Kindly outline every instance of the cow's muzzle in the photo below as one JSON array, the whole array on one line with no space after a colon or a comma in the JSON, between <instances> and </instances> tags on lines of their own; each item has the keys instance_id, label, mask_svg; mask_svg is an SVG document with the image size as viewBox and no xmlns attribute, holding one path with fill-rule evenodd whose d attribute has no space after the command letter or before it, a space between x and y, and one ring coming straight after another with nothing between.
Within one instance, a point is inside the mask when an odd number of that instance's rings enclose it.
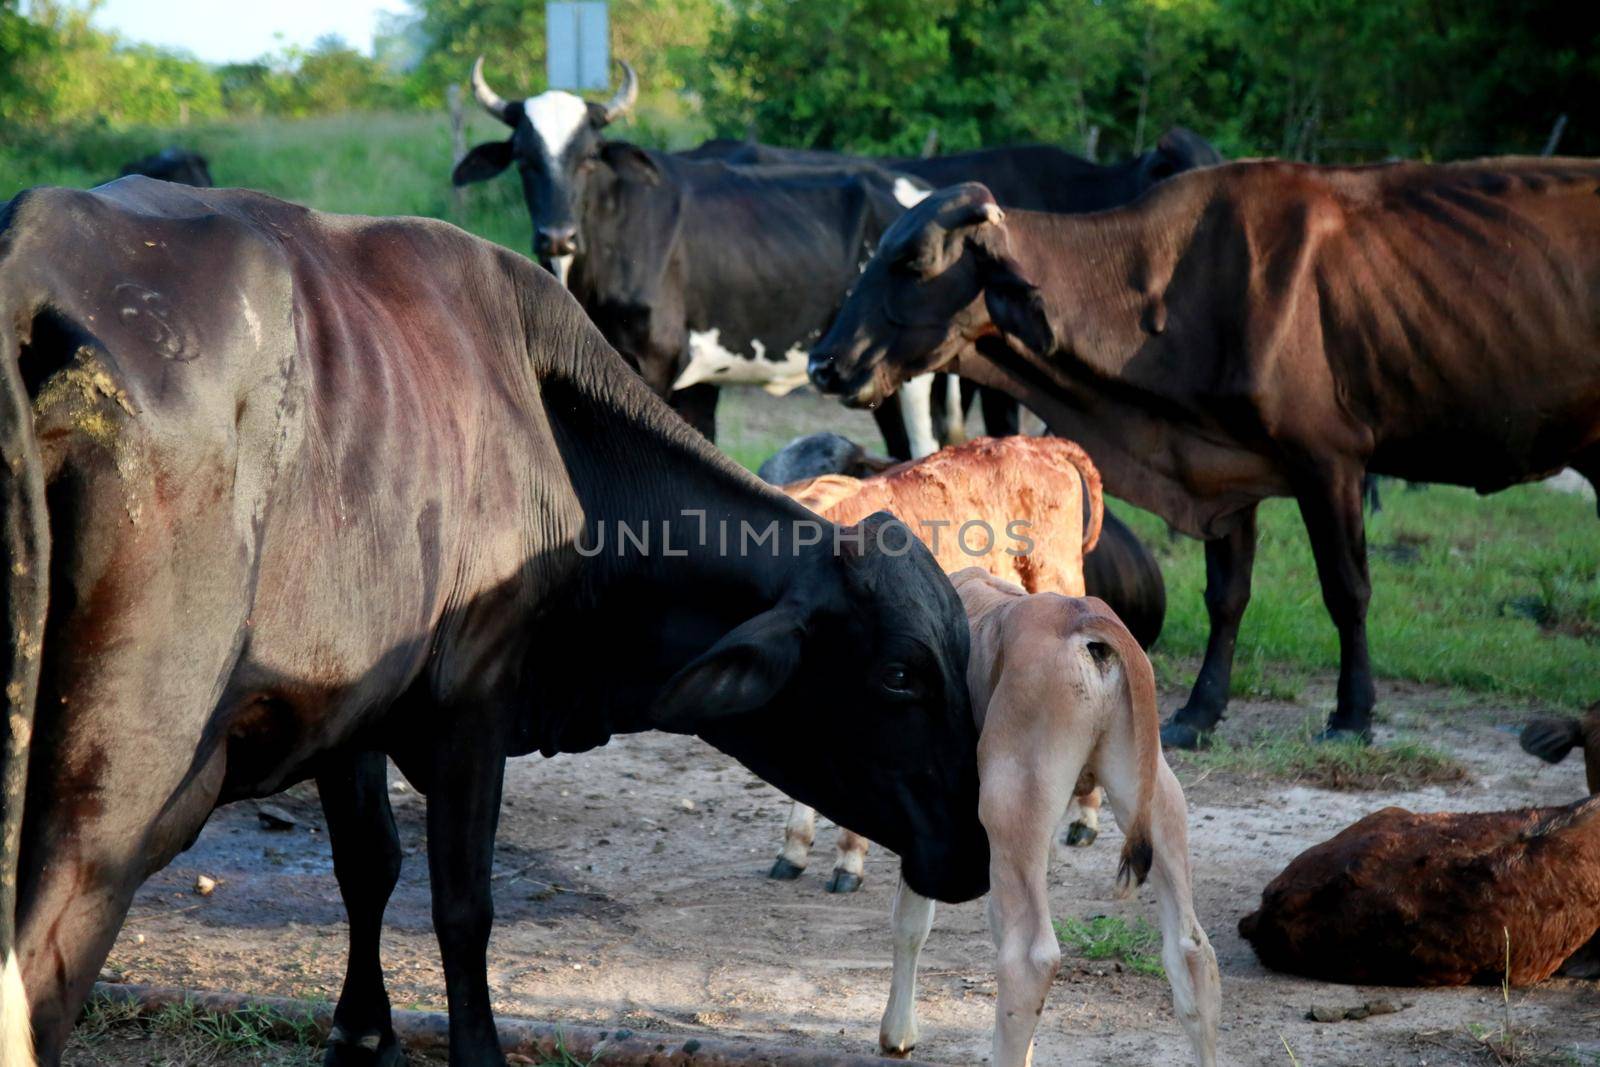
<instances>
[{"instance_id":1,"label":"cow's muzzle","mask_svg":"<svg viewBox=\"0 0 1600 1067\"><path fill-rule=\"evenodd\" d=\"M571 256L577 252L577 229L573 226L562 226L537 229L535 237L535 249L539 256L553 258Z\"/></svg>"}]
</instances>

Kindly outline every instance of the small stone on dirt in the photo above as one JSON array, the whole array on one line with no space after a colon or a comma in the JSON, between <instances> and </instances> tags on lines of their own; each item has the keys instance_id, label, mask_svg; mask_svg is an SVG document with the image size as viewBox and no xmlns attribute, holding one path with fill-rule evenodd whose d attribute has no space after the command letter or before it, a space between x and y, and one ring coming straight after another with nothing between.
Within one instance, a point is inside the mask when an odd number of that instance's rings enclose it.
<instances>
[{"instance_id":1,"label":"small stone on dirt","mask_svg":"<svg viewBox=\"0 0 1600 1067\"><path fill-rule=\"evenodd\" d=\"M1320 1005L1313 1005L1307 1013L1307 1019L1315 1022L1330 1023L1345 1021L1359 1021L1372 1016L1397 1013L1407 1005L1385 1000L1375 1000L1351 1007L1339 1007Z\"/></svg>"},{"instance_id":2,"label":"small stone on dirt","mask_svg":"<svg viewBox=\"0 0 1600 1067\"><path fill-rule=\"evenodd\" d=\"M199 875L196 879L194 887L194 892L199 895L204 896L209 896L215 891L217 884L216 880L206 875Z\"/></svg>"},{"instance_id":3,"label":"small stone on dirt","mask_svg":"<svg viewBox=\"0 0 1600 1067\"><path fill-rule=\"evenodd\" d=\"M274 805L262 804L257 807L257 818L264 829L271 831L287 831L293 829L297 824L295 817L282 808Z\"/></svg>"},{"instance_id":4,"label":"small stone on dirt","mask_svg":"<svg viewBox=\"0 0 1600 1067\"><path fill-rule=\"evenodd\" d=\"M695 802L691 799L686 797L679 800L679 807L686 812L690 812L694 811L696 807Z\"/></svg>"}]
</instances>

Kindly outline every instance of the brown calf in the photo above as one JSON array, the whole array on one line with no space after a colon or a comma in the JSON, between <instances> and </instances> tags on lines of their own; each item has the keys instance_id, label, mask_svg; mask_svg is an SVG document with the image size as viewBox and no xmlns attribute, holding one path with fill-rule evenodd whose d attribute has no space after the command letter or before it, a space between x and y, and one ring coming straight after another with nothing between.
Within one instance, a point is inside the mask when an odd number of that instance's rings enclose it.
<instances>
[{"instance_id":1,"label":"brown calf","mask_svg":"<svg viewBox=\"0 0 1600 1067\"><path fill-rule=\"evenodd\" d=\"M1083 558L1097 543L1103 518L1099 471L1079 445L1065 439L1016 437L980 438L866 479L826 474L782 487L800 504L837 523L889 509L928 544L940 566L950 572L977 565L994 575L1019 582L1029 593L1049 591L1075 597L1084 595ZM795 802L785 828L785 842L769 876L782 880L796 879L806 868L815 833L815 814L809 806ZM852 892L861 886L868 841L841 827L829 892ZM1075 798L1066 842L1077 847L1091 845L1098 833L1099 795L1091 788ZM1085 510L1081 494L1087 490L1089 507Z\"/></svg>"},{"instance_id":2,"label":"brown calf","mask_svg":"<svg viewBox=\"0 0 1600 1067\"><path fill-rule=\"evenodd\" d=\"M991 844L990 918L997 951L997 995L991 1067L1022 1067L1031 1062L1032 1038L1061 957L1048 903L1047 876L1054 828L1078 783L1093 782L1104 788L1126 837L1117 881L1126 894L1149 875L1155 883L1165 966L1176 1012L1202 1067L1215 1064L1221 984L1214 952L1193 911L1184 795L1161 753L1153 671L1136 641L1100 599L1032 594L972 567L951 576L968 614L973 640L967 680L979 725L980 815ZM917 958L931 927L934 906L901 882L893 913L895 956L890 998L883 1017L879 1043L888 1052L906 1052L918 1039L914 1000Z\"/></svg>"}]
</instances>

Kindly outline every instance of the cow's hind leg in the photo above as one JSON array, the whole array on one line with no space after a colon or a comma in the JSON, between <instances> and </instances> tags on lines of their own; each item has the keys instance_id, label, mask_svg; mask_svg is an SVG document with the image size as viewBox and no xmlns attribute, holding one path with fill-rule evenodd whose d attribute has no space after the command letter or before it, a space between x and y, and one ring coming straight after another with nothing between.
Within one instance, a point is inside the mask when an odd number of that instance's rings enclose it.
<instances>
[{"instance_id":1,"label":"cow's hind leg","mask_svg":"<svg viewBox=\"0 0 1600 1067\"><path fill-rule=\"evenodd\" d=\"M1176 778L1163 759L1158 770L1158 780L1151 807L1152 882L1155 890L1162 941L1162 960L1172 992L1174 1012L1190 1040L1198 1067L1214 1067L1220 1015L1221 985L1215 953L1195 913L1193 906L1186 801ZM1120 825L1133 825L1139 785L1132 760L1108 761L1107 794Z\"/></svg>"},{"instance_id":2,"label":"cow's hind leg","mask_svg":"<svg viewBox=\"0 0 1600 1067\"><path fill-rule=\"evenodd\" d=\"M380 959L380 939L383 914L400 872L402 855L388 796L385 756L376 752L361 752L340 761L318 777L317 782L328 829L334 867L349 920L349 949L346 974L324 1060L325 1067L397 1067L406 1061L393 1030Z\"/></svg>"},{"instance_id":3,"label":"cow's hind leg","mask_svg":"<svg viewBox=\"0 0 1600 1067\"><path fill-rule=\"evenodd\" d=\"M1184 749L1200 748L1222 718L1228 702L1234 654L1240 623L1249 601L1256 540L1256 514L1254 506L1241 515L1238 525L1229 534L1205 543L1206 575L1205 599L1210 623L1210 631L1204 659L1187 703L1161 729L1162 745Z\"/></svg>"},{"instance_id":4,"label":"cow's hind leg","mask_svg":"<svg viewBox=\"0 0 1600 1067\"><path fill-rule=\"evenodd\" d=\"M1341 657L1336 709L1330 717L1323 739L1352 739L1365 743L1371 741L1371 715L1375 700L1375 688L1371 674L1366 631L1366 615L1370 596L1361 495L1361 471L1353 467L1339 466L1311 480L1296 495L1316 561L1324 602L1340 635Z\"/></svg>"},{"instance_id":5,"label":"cow's hind leg","mask_svg":"<svg viewBox=\"0 0 1600 1067\"><path fill-rule=\"evenodd\" d=\"M930 932L935 910L934 902L916 893L901 879L894 903L891 918L893 937L893 966L890 995L881 1021L879 1043L884 1052L902 1055L912 1050L919 1038L915 999L917 971L920 953Z\"/></svg>"},{"instance_id":6,"label":"cow's hind leg","mask_svg":"<svg viewBox=\"0 0 1600 1067\"><path fill-rule=\"evenodd\" d=\"M769 877L776 880L795 880L802 874L808 863L810 848L814 840L815 830L815 810L799 801L794 801L785 828L785 842L769 873Z\"/></svg>"},{"instance_id":7,"label":"cow's hind leg","mask_svg":"<svg viewBox=\"0 0 1600 1067\"><path fill-rule=\"evenodd\" d=\"M864 882L864 863L869 844L865 838L841 826L838 832L836 848L836 857L833 874L826 888L829 893L847 893L857 891Z\"/></svg>"}]
</instances>

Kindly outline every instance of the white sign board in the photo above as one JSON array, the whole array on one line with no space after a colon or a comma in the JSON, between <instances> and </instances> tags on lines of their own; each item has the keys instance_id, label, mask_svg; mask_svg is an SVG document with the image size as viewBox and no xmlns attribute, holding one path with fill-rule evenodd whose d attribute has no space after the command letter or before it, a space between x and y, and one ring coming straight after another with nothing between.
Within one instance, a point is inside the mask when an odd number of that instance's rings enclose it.
<instances>
[{"instance_id":1,"label":"white sign board","mask_svg":"<svg viewBox=\"0 0 1600 1067\"><path fill-rule=\"evenodd\" d=\"M582 0L578 2L549 1L546 9L547 88L571 91L606 89L610 84L610 73L608 4L602 0Z\"/></svg>"}]
</instances>

